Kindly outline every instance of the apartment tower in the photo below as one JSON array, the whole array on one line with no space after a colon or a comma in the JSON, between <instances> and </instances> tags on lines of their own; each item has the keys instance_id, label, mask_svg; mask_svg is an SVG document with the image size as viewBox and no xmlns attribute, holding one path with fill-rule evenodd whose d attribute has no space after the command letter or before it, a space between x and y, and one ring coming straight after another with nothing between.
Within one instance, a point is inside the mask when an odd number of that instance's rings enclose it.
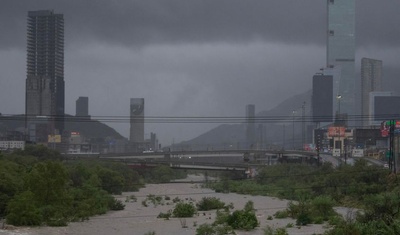
<instances>
[{"instance_id":1,"label":"apartment tower","mask_svg":"<svg viewBox=\"0 0 400 235\"><path fill-rule=\"evenodd\" d=\"M65 106L64 97L65 90L64 83L64 20L62 14L56 14L51 10L41 10L39 11L29 11L27 23L27 67L26 90L26 106L25 110L26 116L26 125L29 131L29 139L33 141L40 142L44 141L44 137L51 134L61 134L64 128L64 110ZM41 140L37 140L37 132L41 133ZM42 126L38 132L38 122Z\"/></svg>"},{"instance_id":2,"label":"apartment tower","mask_svg":"<svg viewBox=\"0 0 400 235\"><path fill-rule=\"evenodd\" d=\"M366 58L362 58L361 63L361 106L362 122L364 127L369 126L369 119L370 111L369 109L370 105L369 100L370 96L370 92L378 92L382 91L382 61L374 59Z\"/></svg>"}]
</instances>

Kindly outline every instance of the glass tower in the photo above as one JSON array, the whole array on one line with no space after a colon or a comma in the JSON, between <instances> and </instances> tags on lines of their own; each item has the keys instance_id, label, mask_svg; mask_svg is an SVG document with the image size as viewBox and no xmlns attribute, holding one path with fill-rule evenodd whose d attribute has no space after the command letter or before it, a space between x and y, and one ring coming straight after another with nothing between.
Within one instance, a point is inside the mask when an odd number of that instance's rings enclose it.
<instances>
[{"instance_id":1,"label":"glass tower","mask_svg":"<svg viewBox=\"0 0 400 235\"><path fill-rule=\"evenodd\" d=\"M334 84L336 93L333 94L333 99L341 103L336 106L341 108L335 112L340 116L348 114L347 115L351 122L351 116L355 114L355 63L355 0L327 0L328 21L327 24L327 68L332 68L340 70L340 76ZM337 100L336 97L342 97Z\"/></svg>"}]
</instances>

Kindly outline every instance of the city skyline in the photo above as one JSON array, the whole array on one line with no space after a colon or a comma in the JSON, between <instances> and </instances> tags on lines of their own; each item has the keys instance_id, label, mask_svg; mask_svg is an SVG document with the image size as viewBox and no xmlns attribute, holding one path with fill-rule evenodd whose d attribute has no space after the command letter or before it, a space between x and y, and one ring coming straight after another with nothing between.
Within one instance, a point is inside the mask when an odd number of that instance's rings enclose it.
<instances>
[{"instance_id":1,"label":"city skyline","mask_svg":"<svg viewBox=\"0 0 400 235\"><path fill-rule=\"evenodd\" d=\"M66 113L74 113L76 99L80 96L91 97L91 116L129 116L127 109L130 97L144 97L146 101L146 115L159 117L168 116L243 116L243 108L247 103L255 104L260 111L270 109L291 96L311 90L311 76L325 65L326 49L326 2L313 0L303 2L288 0L276 2L256 1L250 4L232 0L229 5L222 1L206 1L202 3L191 3L179 1L156 1L152 3L122 1L118 4L109 2L72 4L67 1L21 1L17 4L13 1L5 0L1 12L7 25L0 25L5 36L0 39L0 68L3 72L1 93L2 99L9 98L13 105L6 104L0 105L0 112L4 114L21 114L24 106L23 92L26 57L25 47L26 11L40 9L53 9L64 14L66 21L65 69L66 79ZM360 58L372 56L385 62L385 76L394 75L397 68L398 42L399 33L395 30L396 15L394 10L400 3L386 1L378 3L368 0L356 5L356 25L357 43L356 72L360 72ZM210 124L191 125L187 124L167 124L154 123L146 127L146 132L156 132L164 145L192 138L216 125ZM125 136L129 136L128 121L124 123L111 123L110 125ZM281 16L280 12L286 12L285 17Z\"/></svg>"}]
</instances>

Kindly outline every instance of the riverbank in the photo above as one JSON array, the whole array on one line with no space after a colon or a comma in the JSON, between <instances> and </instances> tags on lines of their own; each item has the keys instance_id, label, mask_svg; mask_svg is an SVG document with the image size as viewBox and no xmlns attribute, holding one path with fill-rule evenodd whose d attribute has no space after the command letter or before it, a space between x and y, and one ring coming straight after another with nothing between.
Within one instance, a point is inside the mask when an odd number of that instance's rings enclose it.
<instances>
[{"instance_id":1,"label":"riverbank","mask_svg":"<svg viewBox=\"0 0 400 235\"><path fill-rule=\"evenodd\" d=\"M146 199L147 195L168 196L172 199L176 197L180 198L181 200L198 202L204 197L216 197L227 204L232 203L236 209L243 209L244 205L250 200L254 202L257 217L261 225L255 230L247 232L243 231L237 231L237 235L255 235L263 234L262 229L267 225L275 227L285 227L289 224L295 225L295 220L291 219L277 219L267 220L268 216L272 216L277 211L286 208L288 201L270 197L242 195L233 193L228 194L216 193L213 190L202 188L200 184L194 183L178 183L158 184L150 184L136 192L124 193L116 197L126 204L124 211L113 211L103 215L92 217L88 221L71 223L65 227L20 227L8 230L0 230L0 235L85 235L89 234L104 235L114 234L117 235L143 235L149 232L154 232L158 235L169 234L185 234L192 235L196 234L196 228L203 223L212 223L215 218L215 211L209 212L201 212L193 218L180 219L176 218L170 218L169 220L159 219L157 217L161 212L165 213L169 210L175 208L172 202L166 201L161 205L148 204L147 208L141 202ZM325 230L323 225L311 225L307 226L287 228L288 233L292 235L299 235L322 234ZM135 202L125 202L127 197L133 196L138 200ZM200 176L191 176L190 180L196 181Z\"/></svg>"}]
</instances>

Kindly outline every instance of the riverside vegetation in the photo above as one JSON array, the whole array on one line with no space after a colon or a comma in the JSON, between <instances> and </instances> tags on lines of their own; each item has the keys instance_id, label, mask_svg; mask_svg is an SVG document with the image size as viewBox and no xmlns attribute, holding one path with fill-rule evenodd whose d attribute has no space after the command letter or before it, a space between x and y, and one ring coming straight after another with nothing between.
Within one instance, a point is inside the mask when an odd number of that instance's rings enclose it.
<instances>
[{"instance_id":1,"label":"riverside vegetation","mask_svg":"<svg viewBox=\"0 0 400 235\"><path fill-rule=\"evenodd\" d=\"M287 209L275 213L275 218L291 217L295 219L298 226L314 223L327 223L332 226L324 234L329 235L344 235L400 234L400 188L398 176L390 171L379 166L370 165L367 161L360 159L353 166L345 165L335 168L330 164L326 163L321 166L315 166L299 164L284 164L264 167L258 170L258 174L255 179L241 180L232 180L230 174L225 174L220 182L210 183L206 186L213 188L216 192L232 192L244 194L272 196L292 200L288 205ZM355 208L353 215L349 215L344 218L336 213L333 208L335 206L344 206ZM267 228L264 234L280 234L280 230L273 231Z\"/></svg>"},{"instance_id":2,"label":"riverside vegetation","mask_svg":"<svg viewBox=\"0 0 400 235\"><path fill-rule=\"evenodd\" d=\"M165 166L160 166L145 172L135 171L120 163L103 162L99 160L90 159L85 161L81 160L66 161L61 154L43 146L27 146L25 150L17 150L10 154L0 153L0 218L5 218L8 224L19 226L37 226L41 225L56 226L66 226L68 222L87 220L91 216L105 213L110 210L124 210L124 204L111 195L120 194L124 191L136 191L147 182L158 183L167 182L173 179L186 177L185 173L175 171Z\"/></svg>"}]
</instances>

